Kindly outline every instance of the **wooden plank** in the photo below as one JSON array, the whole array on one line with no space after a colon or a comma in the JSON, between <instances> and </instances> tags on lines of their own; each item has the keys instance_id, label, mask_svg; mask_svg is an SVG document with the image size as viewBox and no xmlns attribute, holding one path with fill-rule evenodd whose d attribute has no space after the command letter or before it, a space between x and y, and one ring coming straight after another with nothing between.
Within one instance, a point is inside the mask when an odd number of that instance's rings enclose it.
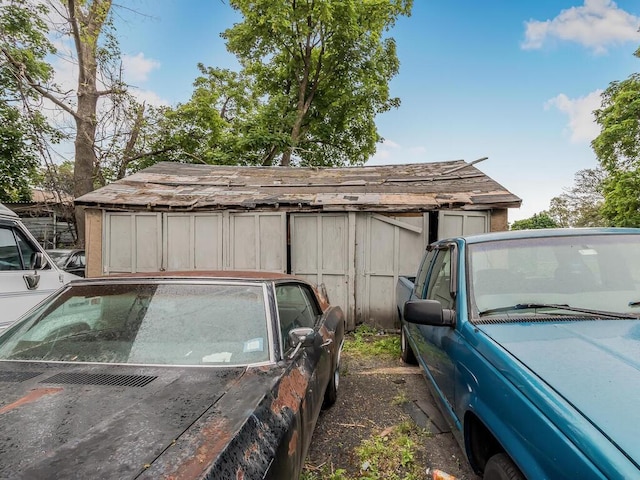
<instances>
[{"instance_id":1,"label":"wooden plank","mask_svg":"<svg viewBox=\"0 0 640 480\"><path fill-rule=\"evenodd\" d=\"M103 273L103 253L102 255L103 239L102 234L103 218L102 211L91 209L85 209L85 234L86 256L86 277L92 277L101 276Z\"/></svg>"},{"instance_id":2,"label":"wooden plank","mask_svg":"<svg viewBox=\"0 0 640 480\"><path fill-rule=\"evenodd\" d=\"M450 432L450 428L447 423L445 419L442 415L439 409L432 403L424 399L419 399L414 401L417 406L426 414L431 422L437 430L437 433L445 433Z\"/></svg>"}]
</instances>

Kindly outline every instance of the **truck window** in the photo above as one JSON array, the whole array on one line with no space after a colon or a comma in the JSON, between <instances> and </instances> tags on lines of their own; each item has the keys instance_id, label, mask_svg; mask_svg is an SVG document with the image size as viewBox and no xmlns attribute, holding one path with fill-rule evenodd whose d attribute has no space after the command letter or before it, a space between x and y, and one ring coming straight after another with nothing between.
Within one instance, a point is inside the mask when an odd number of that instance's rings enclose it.
<instances>
[{"instance_id":1,"label":"truck window","mask_svg":"<svg viewBox=\"0 0 640 480\"><path fill-rule=\"evenodd\" d=\"M414 293L417 298L425 298L425 285L430 265L434 255L434 251L432 250L426 254L420 267L418 271L418 275L415 281L414 289Z\"/></svg>"},{"instance_id":2,"label":"truck window","mask_svg":"<svg viewBox=\"0 0 640 480\"><path fill-rule=\"evenodd\" d=\"M427 292L427 299L437 300L441 303L443 308L448 309L453 309L455 304L454 299L451 295L450 291L451 271L451 253L450 249L441 249L437 251L436 256L431 274L429 278L429 286Z\"/></svg>"}]
</instances>

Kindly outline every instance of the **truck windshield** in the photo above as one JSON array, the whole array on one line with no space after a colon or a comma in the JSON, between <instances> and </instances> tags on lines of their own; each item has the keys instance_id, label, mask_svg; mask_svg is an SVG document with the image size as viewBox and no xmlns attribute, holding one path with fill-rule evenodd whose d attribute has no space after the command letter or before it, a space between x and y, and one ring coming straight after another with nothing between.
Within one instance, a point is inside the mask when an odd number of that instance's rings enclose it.
<instances>
[{"instance_id":1,"label":"truck windshield","mask_svg":"<svg viewBox=\"0 0 640 480\"><path fill-rule=\"evenodd\" d=\"M509 308L509 306L532 305L570 305L574 311L587 310L626 314L640 315L640 269L633 267L640 264L640 237L636 235L583 235L503 240L469 245L469 286L475 315L502 315L509 313L549 313L544 309Z\"/></svg>"}]
</instances>

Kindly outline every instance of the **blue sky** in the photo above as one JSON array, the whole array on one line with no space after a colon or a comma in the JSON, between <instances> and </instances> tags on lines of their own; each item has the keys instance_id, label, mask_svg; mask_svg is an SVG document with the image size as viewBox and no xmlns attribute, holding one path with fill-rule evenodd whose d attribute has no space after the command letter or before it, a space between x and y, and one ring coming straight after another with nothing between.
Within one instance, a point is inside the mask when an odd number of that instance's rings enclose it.
<instances>
[{"instance_id":1,"label":"blue sky","mask_svg":"<svg viewBox=\"0 0 640 480\"><path fill-rule=\"evenodd\" d=\"M598 165L589 143L599 133L591 112L600 105L599 94L611 81L623 79L640 70L640 60L631 55L640 44L640 2L636 0L450 0L442 1L414 0L413 16L400 19L390 34L396 39L401 66L399 74L391 83L392 94L401 98L400 108L377 117L378 130L385 140L368 164L396 164L490 157L476 166L524 200L521 210L510 210L510 222L548 208L550 199L572 186L576 171ZM128 5L135 11L116 9L116 25L125 61L126 79L136 87L137 94L148 102L170 104L187 101L192 92L192 82L198 74L196 63L235 69L236 58L227 53L220 33L241 19L225 2L217 0L139 0Z\"/></svg>"}]
</instances>

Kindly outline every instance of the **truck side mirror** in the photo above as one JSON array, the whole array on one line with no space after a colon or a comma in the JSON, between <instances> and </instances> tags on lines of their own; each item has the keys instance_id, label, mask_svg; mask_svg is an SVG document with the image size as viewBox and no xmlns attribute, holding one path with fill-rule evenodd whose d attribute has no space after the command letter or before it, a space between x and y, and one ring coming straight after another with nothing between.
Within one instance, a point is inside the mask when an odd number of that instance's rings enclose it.
<instances>
[{"instance_id":1,"label":"truck side mirror","mask_svg":"<svg viewBox=\"0 0 640 480\"><path fill-rule=\"evenodd\" d=\"M436 300L412 300L406 302L404 306L404 312L403 317L407 322L424 325L439 326L447 326L451 327L455 326L455 311L448 309L443 309L441 303Z\"/></svg>"}]
</instances>

